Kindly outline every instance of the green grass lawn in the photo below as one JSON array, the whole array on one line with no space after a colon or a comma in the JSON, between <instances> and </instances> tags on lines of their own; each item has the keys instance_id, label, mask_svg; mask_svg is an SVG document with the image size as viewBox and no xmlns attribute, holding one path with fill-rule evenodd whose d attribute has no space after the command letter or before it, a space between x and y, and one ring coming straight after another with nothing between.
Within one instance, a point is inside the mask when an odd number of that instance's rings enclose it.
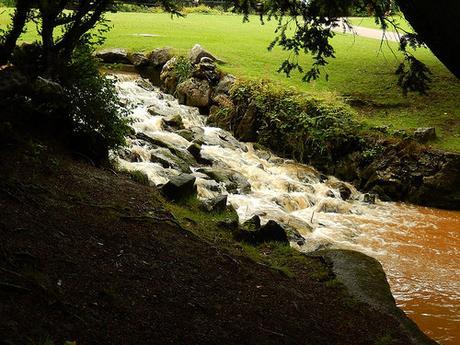
<instances>
[{"instance_id":1,"label":"green grass lawn","mask_svg":"<svg viewBox=\"0 0 460 345\"><path fill-rule=\"evenodd\" d=\"M275 24L271 21L262 26L256 17L252 17L249 23L242 24L242 17L234 15L209 15L191 14L184 18L172 18L167 14L139 13L115 13L108 16L114 26L106 42L105 47L122 47L137 51L149 51L157 47L171 46L179 53L185 54L197 42L226 62L222 67L226 71L241 77L270 79L284 86L292 86L310 93L319 94L325 97L341 97L352 100L357 113L357 118L370 125L389 125L396 129L411 129L424 126L436 126L439 138L433 145L450 150L460 151L460 82L427 50L421 50L416 53L433 71L433 80L432 89L428 96L410 95L404 98L396 84L395 70L399 62L396 43L381 44L379 40L370 39L341 34L337 34L333 41L337 58L326 68L330 76L329 81L322 79L308 84L301 82L301 76L295 74L289 79L282 74L277 73L277 68L286 55L280 48L268 53L267 47L273 36ZM22 37L26 41L32 41L35 37L34 32L28 32ZM3 12L0 16L0 25L4 27L8 18ZM309 62L309 56L302 56L301 61ZM139 34L157 35L152 37L139 36Z\"/></svg>"}]
</instances>

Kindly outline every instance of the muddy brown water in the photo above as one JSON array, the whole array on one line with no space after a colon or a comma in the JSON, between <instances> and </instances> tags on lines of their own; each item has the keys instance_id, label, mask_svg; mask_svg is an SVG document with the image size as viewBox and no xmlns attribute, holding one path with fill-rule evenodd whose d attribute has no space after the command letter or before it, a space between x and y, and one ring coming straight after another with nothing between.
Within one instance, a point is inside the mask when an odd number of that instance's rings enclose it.
<instances>
[{"instance_id":1,"label":"muddy brown water","mask_svg":"<svg viewBox=\"0 0 460 345\"><path fill-rule=\"evenodd\" d=\"M378 257L387 272L389 282L398 305L429 336L443 344L460 344L460 212L401 205L404 209L408 207L414 210L417 214L412 218L402 214L396 218L402 224L396 228L388 230L385 237L391 247L387 255L382 255Z\"/></svg>"}]
</instances>

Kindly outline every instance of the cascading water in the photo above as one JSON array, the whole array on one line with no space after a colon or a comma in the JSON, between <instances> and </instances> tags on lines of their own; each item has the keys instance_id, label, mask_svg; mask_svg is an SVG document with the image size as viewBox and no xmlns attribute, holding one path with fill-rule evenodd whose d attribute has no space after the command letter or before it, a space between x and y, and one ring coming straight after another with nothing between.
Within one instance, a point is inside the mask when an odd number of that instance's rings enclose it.
<instances>
[{"instance_id":1,"label":"cascading water","mask_svg":"<svg viewBox=\"0 0 460 345\"><path fill-rule=\"evenodd\" d=\"M205 125L206 118L195 108L179 105L173 96L162 93L147 82L134 76L119 75L117 84L121 97L132 110L133 127L137 136L128 139L128 147L115 157L120 167L129 170L143 171L154 185L163 184L172 176L186 172L195 175L198 189L198 196L203 199L225 194L242 221L258 214L263 222L272 219L296 228L306 240L305 245L292 244L302 251L309 251L330 246L360 251L376 258L383 264L397 302L419 325L427 334L444 344L454 344L460 341L460 283L458 278L460 271L459 246L460 212L436 210L402 204L377 202L373 204L364 202L364 196L353 187L332 177L324 177L312 167L281 158L267 151L256 149L253 145L239 142L228 132ZM187 149L194 140L202 143L201 151L202 160L199 164ZM179 130L170 124L181 121L184 129Z\"/></svg>"}]
</instances>

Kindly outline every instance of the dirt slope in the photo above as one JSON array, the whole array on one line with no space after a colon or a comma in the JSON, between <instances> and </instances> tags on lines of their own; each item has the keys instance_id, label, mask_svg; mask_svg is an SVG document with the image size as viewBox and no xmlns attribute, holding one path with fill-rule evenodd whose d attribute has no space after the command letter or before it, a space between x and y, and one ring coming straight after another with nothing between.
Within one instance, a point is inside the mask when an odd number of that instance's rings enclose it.
<instances>
[{"instance_id":1,"label":"dirt slope","mask_svg":"<svg viewBox=\"0 0 460 345\"><path fill-rule=\"evenodd\" d=\"M329 270L322 261L310 257L310 266L293 265L294 277L251 260L242 252L231 251L196 236L182 227L164 207L164 201L155 189L132 182L125 176L94 167L83 161L77 161L65 152L56 152L51 145L35 140L1 142L0 152L0 343L11 344L62 344L66 341L74 341L78 344L393 344L409 344L404 335L398 334L395 320L351 299L334 280L319 279L309 267Z\"/></svg>"}]
</instances>

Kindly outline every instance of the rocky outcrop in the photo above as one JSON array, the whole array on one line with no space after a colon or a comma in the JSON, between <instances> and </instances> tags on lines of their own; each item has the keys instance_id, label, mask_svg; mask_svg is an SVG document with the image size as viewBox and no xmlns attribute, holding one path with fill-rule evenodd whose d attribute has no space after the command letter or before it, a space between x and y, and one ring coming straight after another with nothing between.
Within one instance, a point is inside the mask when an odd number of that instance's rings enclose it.
<instances>
[{"instance_id":1,"label":"rocky outcrop","mask_svg":"<svg viewBox=\"0 0 460 345\"><path fill-rule=\"evenodd\" d=\"M202 205L202 209L208 212L220 213L221 212L225 211L227 206L227 195L221 195L214 198L205 200Z\"/></svg>"},{"instance_id":2,"label":"rocky outcrop","mask_svg":"<svg viewBox=\"0 0 460 345\"><path fill-rule=\"evenodd\" d=\"M166 184L161 187L162 194L170 200L177 201L191 197L195 197L197 193L197 189L195 183L196 178L193 175L183 174L178 176L172 177Z\"/></svg>"},{"instance_id":3,"label":"rocky outcrop","mask_svg":"<svg viewBox=\"0 0 460 345\"><path fill-rule=\"evenodd\" d=\"M173 57L172 53L171 48L166 47L164 48L159 48L155 49L150 53L149 53L147 57L150 63L155 67L161 68Z\"/></svg>"},{"instance_id":4,"label":"rocky outcrop","mask_svg":"<svg viewBox=\"0 0 460 345\"><path fill-rule=\"evenodd\" d=\"M195 44L192 48L189 54L189 58L191 63L194 64L198 64L201 60L203 58L207 58L211 60L212 61L217 61L218 59L210 53L203 48L200 44Z\"/></svg>"},{"instance_id":5,"label":"rocky outcrop","mask_svg":"<svg viewBox=\"0 0 460 345\"><path fill-rule=\"evenodd\" d=\"M247 220L233 233L236 240L250 243L254 245L265 242L276 242L288 244L291 242L301 245L305 244L305 240L296 229L285 224L279 223L273 220L269 220L266 224L262 225L261 224L260 216L256 215Z\"/></svg>"},{"instance_id":6,"label":"rocky outcrop","mask_svg":"<svg viewBox=\"0 0 460 345\"><path fill-rule=\"evenodd\" d=\"M211 91L210 83L206 80L202 80L195 78L191 78L177 85L176 92L180 103L190 106L193 106L201 108L209 106Z\"/></svg>"},{"instance_id":7,"label":"rocky outcrop","mask_svg":"<svg viewBox=\"0 0 460 345\"><path fill-rule=\"evenodd\" d=\"M105 63L112 64L116 63L125 64L131 64L131 62L129 58L128 57L128 51L125 49L115 48L111 48L113 49L106 49L99 51L95 53L95 56L100 59Z\"/></svg>"},{"instance_id":8,"label":"rocky outcrop","mask_svg":"<svg viewBox=\"0 0 460 345\"><path fill-rule=\"evenodd\" d=\"M360 302L367 304L379 312L390 316L396 320L399 326L399 331L407 335L411 340L411 344L424 345L432 345L437 343L428 337L419 329L415 323L406 316L402 310L397 307L381 264L376 260L364 254L349 250L330 249L314 252L308 256L319 257L331 266L337 280L344 285L350 295Z\"/></svg>"},{"instance_id":9,"label":"rocky outcrop","mask_svg":"<svg viewBox=\"0 0 460 345\"><path fill-rule=\"evenodd\" d=\"M236 171L229 169L211 167L207 168L201 168L196 171L203 173L208 176L212 179L216 181L224 184L226 189L229 193L238 194L245 194L251 191L251 186L247 179L243 175Z\"/></svg>"},{"instance_id":10,"label":"rocky outcrop","mask_svg":"<svg viewBox=\"0 0 460 345\"><path fill-rule=\"evenodd\" d=\"M422 205L452 209L460 209L460 161L459 154L443 152L422 146L415 142L423 143L434 139L436 135L434 128L418 128L409 139L383 140L368 136L358 137L354 142L336 147L330 154L335 159L326 159L322 156L307 155L298 160L312 165L321 171L350 182L361 191L367 192L366 201L372 203L377 195L383 201L396 200L403 200ZM123 61L125 55L130 57L132 63L150 79L154 85L160 85L163 90L178 97L180 102L187 105L199 107L202 114L209 114L207 124L231 131L239 140L249 142L258 142L263 118L254 102L249 97L240 102L232 98L230 91L235 82L235 77L218 72L215 63L216 57L196 44L190 52L191 74L179 84L176 68L179 59L172 57L170 48L156 49L146 56L142 54L128 54L122 50L111 50L98 53L106 61ZM296 154L280 147L283 138L278 138L274 129L273 140L264 144L277 153L292 158ZM183 128L179 125L175 127L178 134L190 141L197 139L197 134ZM352 198L352 192L345 184L338 187L342 200ZM197 146L190 147L196 160L201 160ZM227 183L234 183L225 179Z\"/></svg>"}]
</instances>

